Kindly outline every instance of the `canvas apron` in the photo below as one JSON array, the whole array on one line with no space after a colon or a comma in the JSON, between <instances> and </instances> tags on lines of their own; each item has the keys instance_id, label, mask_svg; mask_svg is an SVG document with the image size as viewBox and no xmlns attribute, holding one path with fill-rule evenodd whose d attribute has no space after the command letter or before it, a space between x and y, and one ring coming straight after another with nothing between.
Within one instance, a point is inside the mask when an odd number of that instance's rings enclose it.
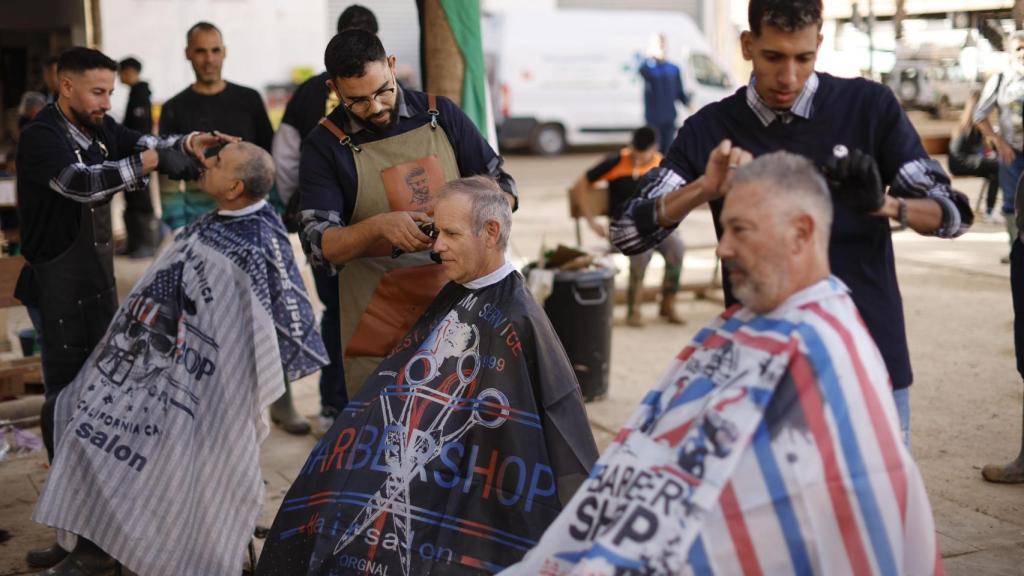
<instances>
[{"instance_id":1,"label":"canvas apron","mask_svg":"<svg viewBox=\"0 0 1024 576\"><path fill-rule=\"evenodd\" d=\"M75 241L65 252L49 261L31 265L39 291L39 306L46 349L42 359L47 380L45 384L47 397L53 397L74 379L96 345L103 337L117 309L117 296L113 268L113 254L110 201L82 205L79 228ZM91 165L103 162L107 153L94 143L89 149L82 150L75 146L77 155L84 164Z\"/></svg>"},{"instance_id":2,"label":"canvas apron","mask_svg":"<svg viewBox=\"0 0 1024 576\"><path fill-rule=\"evenodd\" d=\"M392 245L384 242L368 250L367 256L348 262L340 272L339 287L345 379L349 398L353 398L377 366L416 322L447 281L440 266L431 260L428 251L391 257ZM435 196L440 186L459 177L457 162L446 133L437 122L436 99L430 95L429 106L433 121L404 134L356 146L336 125L325 118L321 122L339 138L339 144L351 147L355 162L358 182L356 202L350 225L382 213L401 210L432 212Z\"/></svg>"}]
</instances>

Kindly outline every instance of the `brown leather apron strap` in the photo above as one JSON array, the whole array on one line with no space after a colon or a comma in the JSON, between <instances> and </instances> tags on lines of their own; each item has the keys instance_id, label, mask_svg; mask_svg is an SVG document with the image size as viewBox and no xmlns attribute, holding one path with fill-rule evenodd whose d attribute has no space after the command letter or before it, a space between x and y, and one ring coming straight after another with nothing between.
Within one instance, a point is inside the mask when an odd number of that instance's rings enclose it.
<instances>
[{"instance_id":1,"label":"brown leather apron strap","mask_svg":"<svg viewBox=\"0 0 1024 576\"><path fill-rule=\"evenodd\" d=\"M318 123L329 130L332 134L338 138L340 144L348 147L354 152L361 152L361 148L353 143L348 135L327 117L325 115Z\"/></svg>"},{"instance_id":2,"label":"brown leather apron strap","mask_svg":"<svg viewBox=\"0 0 1024 576\"><path fill-rule=\"evenodd\" d=\"M427 94L428 102L428 113L431 117L431 129L435 129L438 127L438 123L437 119L439 115L439 111L437 105L437 99L436 95L431 94Z\"/></svg>"}]
</instances>

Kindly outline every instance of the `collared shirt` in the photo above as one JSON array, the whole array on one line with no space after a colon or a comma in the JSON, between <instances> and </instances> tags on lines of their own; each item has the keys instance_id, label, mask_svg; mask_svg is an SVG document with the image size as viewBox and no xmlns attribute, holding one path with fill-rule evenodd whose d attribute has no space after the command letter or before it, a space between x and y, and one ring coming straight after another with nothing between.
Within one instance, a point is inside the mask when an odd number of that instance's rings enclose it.
<instances>
[{"instance_id":1,"label":"collared shirt","mask_svg":"<svg viewBox=\"0 0 1024 576\"><path fill-rule=\"evenodd\" d=\"M253 204L239 209L229 210L218 210L219 215L231 217L237 217L249 215L257 212L267 205L267 199L262 199Z\"/></svg>"},{"instance_id":2,"label":"collared shirt","mask_svg":"<svg viewBox=\"0 0 1024 576\"><path fill-rule=\"evenodd\" d=\"M1020 153L1024 150L1024 117L1021 112L1024 107L1024 71L1020 70L1015 65L1008 70L991 76L986 83L979 98L972 120L975 124L987 118L994 109L998 109L998 125L1000 134L1014 150Z\"/></svg>"},{"instance_id":3,"label":"collared shirt","mask_svg":"<svg viewBox=\"0 0 1024 576\"><path fill-rule=\"evenodd\" d=\"M810 120L813 110L812 103L819 84L818 74L812 71L800 93L789 110L780 110L771 108L761 97L756 90L757 77L751 74L746 93L746 101L765 127L769 126L772 122L778 119L785 123L791 122L792 115Z\"/></svg>"},{"instance_id":4,"label":"collared shirt","mask_svg":"<svg viewBox=\"0 0 1024 576\"><path fill-rule=\"evenodd\" d=\"M465 283L463 286L471 290L476 290L498 283L515 270L514 266L506 261L498 268L492 272L474 280Z\"/></svg>"}]
</instances>

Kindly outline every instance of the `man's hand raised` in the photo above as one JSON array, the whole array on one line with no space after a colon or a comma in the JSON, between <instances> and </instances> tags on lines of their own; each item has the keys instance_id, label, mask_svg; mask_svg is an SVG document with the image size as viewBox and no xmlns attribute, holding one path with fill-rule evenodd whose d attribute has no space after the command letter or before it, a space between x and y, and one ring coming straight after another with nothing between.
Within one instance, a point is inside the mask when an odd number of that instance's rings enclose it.
<instances>
[{"instance_id":1,"label":"man's hand raised","mask_svg":"<svg viewBox=\"0 0 1024 576\"><path fill-rule=\"evenodd\" d=\"M236 143L243 140L239 137L222 133L218 131L212 132L203 132L193 134L186 142L186 150L198 159L203 160L208 149L228 143Z\"/></svg>"},{"instance_id":2,"label":"man's hand raised","mask_svg":"<svg viewBox=\"0 0 1024 576\"><path fill-rule=\"evenodd\" d=\"M703 196L705 201L711 201L723 197L731 186L732 176L732 171L737 167L752 161L753 157L750 153L738 147L732 145L731 140L725 139L710 153L703 177Z\"/></svg>"},{"instance_id":3,"label":"man's hand raised","mask_svg":"<svg viewBox=\"0 0 1024 576\"><path fill-rule=\"evenodd\" d=\"M417 224L421 222L432 222L431 218L426 213L411 211L397 211L382 214L375 216L376 224L379 235L389 242L393 247L398 248L407 253L411 253L425 250L431 246L432 242L430 238L420 230Z\"/></svg>"}]
</instances>

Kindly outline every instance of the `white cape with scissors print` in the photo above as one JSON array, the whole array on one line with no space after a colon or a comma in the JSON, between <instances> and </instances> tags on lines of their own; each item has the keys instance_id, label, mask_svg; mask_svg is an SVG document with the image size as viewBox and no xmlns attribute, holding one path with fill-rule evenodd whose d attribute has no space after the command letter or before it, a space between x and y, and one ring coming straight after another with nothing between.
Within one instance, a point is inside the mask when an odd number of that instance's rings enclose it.
<instances>
[{"instance_id":1,"label":"white cape with scissors print","mask_svg":"<svg viewBox=\"0 0 1024 576\"><path fill-rule=\"evenodd\" d=\"M564 575L793 574L941 574L932 514L920 475L900 438L894 402L882 356L869 336L842 282L832 276L793 295L772 312L760 316L738 306L729 309L695 336L628 421L566 507L524 559L502 574L560 576Z\"/></svg>"},{"instance_id":2,"label":"white cape with scissors print","mask_svg":"<svg viewBox=\"0 0 1024 576\"><path fill-rule=\"evenodd\" d=\"M184 229L150 268L121 305L106 334L76 378L58 397L55 425L56 452L46 487L35 512L35 520L88 538L134 572L143 576L237 576L262 503L263 489L259 465L259 444L269 431L263 410L284 391L284 378L297 379L326 364L326 353L282 222L268 205L237 217L211 213Z\"/></svg>"}]
</instances>

